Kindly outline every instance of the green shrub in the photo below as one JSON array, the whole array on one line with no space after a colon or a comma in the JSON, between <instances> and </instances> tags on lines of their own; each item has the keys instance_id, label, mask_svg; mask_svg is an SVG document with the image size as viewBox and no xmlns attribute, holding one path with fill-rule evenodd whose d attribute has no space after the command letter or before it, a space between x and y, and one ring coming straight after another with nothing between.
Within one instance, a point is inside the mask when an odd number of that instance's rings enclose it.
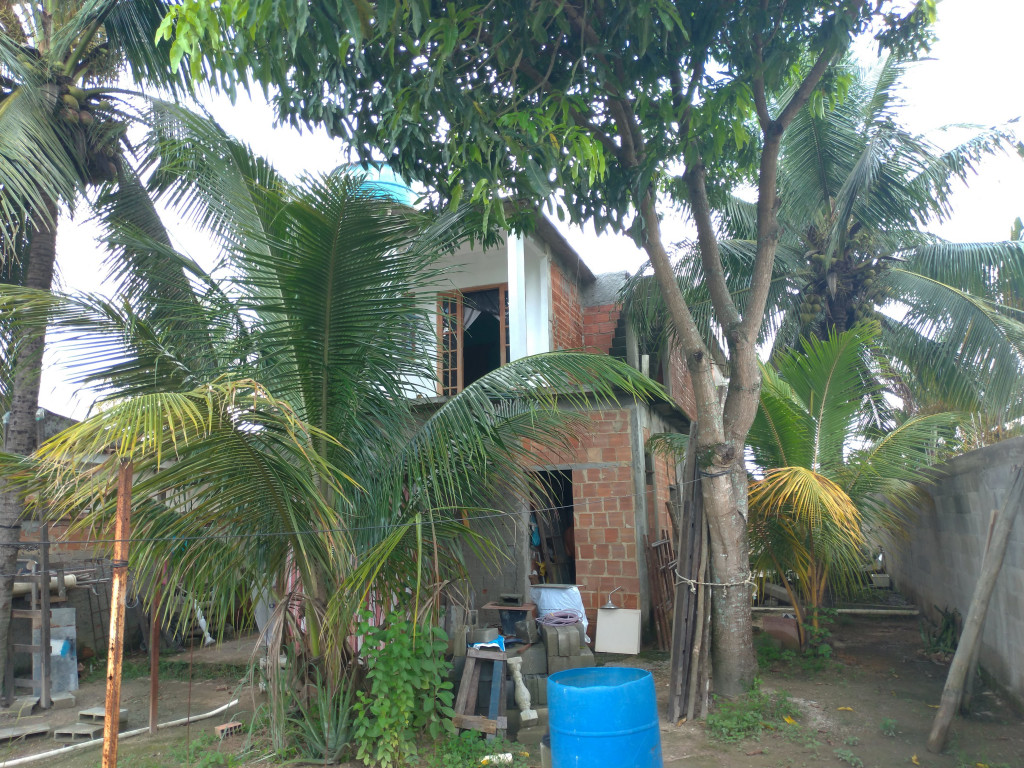
<instances>
[{"instance_id":1,"label":"green shrub","mask_svg":"<svg viewBox=\"0 0 1024 768\"><path fill-rule=\"evenodd\" d=\"M512 763L502 762L501 765L516 768L527 768L529 754L524 746L500 737L490 741L485 740L482 734L467 730L460 735L451 735L443 741L439 743L433 755L426 759L424 763L425 768L475 768L480 765L483 758L491 755L512 754Z\"/></svg>"},{"instance_id":2,"label":"green shrub","mask_svg":"<svg viewBox=\"0 0 1024 768\"><path fill-rule=\"evenodd\" d=\"M715 710L709 714L706 720L706 728L710 737L719 741L732 742L760 735L764 730L777 727L798 714L798 709L785 692L767 692L760 689L760 680L756 680L753 689L745 695L734 700L726 700L715 697Z\"/></svg>"},{"instance_id":3,"label":"green shrub","mask_svg":"<svg viewBox=\"0 0 1024 768\"><path fill-rule=\"evenodd\" d=\"M389 615L383 627L374 627L367 622L368 614L360 618L359 633L365 636L362 651L366 666L369 691L359 691L355 705L354 738L357 749L356 757L367 765L385 768L404 766L416 758L416 735L425 731L433 740L452 729L452 684L446 679L450 666L444 659L447 637L441 628L417 626L398 613Z\"/></svg>"}]
</instances>

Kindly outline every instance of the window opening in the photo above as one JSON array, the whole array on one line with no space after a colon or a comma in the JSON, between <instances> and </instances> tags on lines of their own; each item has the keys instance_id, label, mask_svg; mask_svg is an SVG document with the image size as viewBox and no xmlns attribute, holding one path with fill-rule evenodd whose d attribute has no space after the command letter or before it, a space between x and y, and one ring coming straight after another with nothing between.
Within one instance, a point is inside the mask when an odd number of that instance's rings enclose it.
<instances>
[{"instance_id":1,"label":"window opening","mask_svg":"<svg viewBox=\"0 0 1024 768\"><path fill-rule=\"evenodd\" d=\"M446 295L439 300L440 362L440 386L442 395L452 396L509 360L508 323L508 299L506 286L502 286Z\"/></svg>"}]
</instances>

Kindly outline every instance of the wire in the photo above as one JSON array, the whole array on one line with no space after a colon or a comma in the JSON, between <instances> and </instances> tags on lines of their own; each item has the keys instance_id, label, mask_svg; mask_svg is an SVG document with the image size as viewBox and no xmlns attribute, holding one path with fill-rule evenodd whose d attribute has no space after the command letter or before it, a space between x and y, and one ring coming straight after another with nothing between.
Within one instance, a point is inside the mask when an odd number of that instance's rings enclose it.
<instances>
[{"instance_id":1,"label":"wire","mask_svg":"<svg viewBox=\"0 0 1024 768\"><path fill-rule=\"evenodd\" d=\"M581 623L581 616L579 612L575 610L568 609L549 612L536 620L538 624L555 627L575 625Z\"/></svg>"},{"instance_id":2,"label":"wire","mask_svg":"<svg viewBox=\"0 0 1024 768\"><path fill-rule=\"evenodd\" d=\"M428 524L427 519L394 524L387 524L347 527L314 528L303 530L268 531L245 533L218 533L188 536L162 536L97 539L89 539L83 543L94 545L100 544L177 542L184 543L195 541L221 541L314 535L337 533L342 534L363 531L408 528ZM495 511L494 513L454 518L450 522L464 522L505 518L517 518L522 512ZM22 542L12 543L0 542L0 548L15 548L27 550L39 549L39 542ZM532 514L550 512L574 508L574 504L557 506L528 510ZM676 483L676 487L688 486L699 482L699 478ZM48 543L52 546L59 546L71 542L57 538ZM127 564L123 561L111 562L113 567L123 567ZM0 577L13 575L0 573ZM24 574L12 574L18 576Z\"/></svg>"}]
</instances>

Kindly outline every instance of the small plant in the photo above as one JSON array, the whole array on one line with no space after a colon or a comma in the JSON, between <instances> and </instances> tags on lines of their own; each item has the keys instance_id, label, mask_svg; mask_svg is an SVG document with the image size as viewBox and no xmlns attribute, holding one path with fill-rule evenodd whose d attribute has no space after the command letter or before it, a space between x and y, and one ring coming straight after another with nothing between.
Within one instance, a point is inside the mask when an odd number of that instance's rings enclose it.
<instances>
[{"instance_id":1,"label":"small plant","mask_svg":"<svg viewBox=\"0 0 1024 768\"><path fill-rule=\"evenodd\" d=\"M173 763L192 768L234 768L242 763L233 753L219 751L218 738L211 733L204 732L184 744L180 744L170 751Z\"/></svg>"},{"instance_id":2,"label":"small plant","mask_svg":"<svg viewBox=\"0 0 1024 768\"><path fill-rule=\"evenodd\" d=\"M308 701L297 700L294 714L289 715L288 719L293 743L299 751L300 757L323 763L337 763L348 745L352 736L353 697L352 682L353 676L350 672L343 681L337 682L326 679L317 672L307 688L311 693Z\"/></svg>"},{"instance_id":3,"label":"small plant","mask_svg":"<svg viewBox=\"0 0 1024 768\"><path fill-rule=\"evenodd\" d=\"M485 740L481 734L467 730L460 735L450 735L438 745L434 753L424 761L424 768L475 768L481 765L484 758L493 755L511 755L511 762L501 761L501 765L516 768L527 768L529 754L524 746L500 737L490 741Z\"/></svg>"},{"instance_id":4,"label":"small plant","mask_svg":"<svg viewBox=\"0 0 1024 768\"><path fill-rule=\"evenodd\" d=\"M885 718L881 721L880 728L881 732L886 736L895 737L897 730L897 723L895 719L889 718Z\"/></svg>"},{"instance_id":5,"label":"small plant","mask_svg":"<svg viewBox=\"0 0 1024 768\"><path fill-rule=\"evenodd\" d=\"M785 692L767 692L760 689L760 679L755 679L755 686L744 696L732 701L715 698L716 710L708 715L706 722L707 731L710 737L719 741L732 742L758 736L766 729L774 728L798 714L798 709Z\"/></svg>"},{"instance_id":6,"label":"small plant","mask_svg":"<svg viewBox=\"0 0 1024 768\"><path fill-rule=\"evenodd\" d=\"M418 733L425 731L434 739L451 730L452 704L452 685L446 678L450 667L443 655L447 645L447 637L441 628L418 626L399 613L391 613L383 626L370 626L366 612L361 617L358 632L366 637L361 650L366 663L369 691L359 691L355 705L354 738L357 748L356 758L367 765L394 768L412 763L417 753L415 739Z\"/></svg>"},{"instance_id":7,"label":"small plant","mask_svg":"<svg viewBox=\"0 0 1024 768\"><path fill-rule=\"evenodd\" d=\"M935 605L941 616L941 620L937 627L932 626L925 620L921 620L920 631L925 653L929 655L952 656L957 647L962 621L961 615L955 608L951 610L940 609Z\"/></svg>"},{"instance_id":8,"label":"small plant","mask_svg":"<svg viewBox=\"0 0 1024 768\"><path fill-rule=\"evenodd\" d=\"M862 759L855 755L852 751L845 749L838 749L834 751L835 758L847 763L855 768L863 768L864 764Z\"/></svg>"},{"instance_id":9,"label":"small plant","mask_svg":"<svg viewBox=\"0 0 1024 768\"><path fill-rule=\"evenodd\" d=\"M855 736L849 736L844 739L844 745L849 746L856 746L860 743L859 737Z\"/></svg>"}]
</instances>

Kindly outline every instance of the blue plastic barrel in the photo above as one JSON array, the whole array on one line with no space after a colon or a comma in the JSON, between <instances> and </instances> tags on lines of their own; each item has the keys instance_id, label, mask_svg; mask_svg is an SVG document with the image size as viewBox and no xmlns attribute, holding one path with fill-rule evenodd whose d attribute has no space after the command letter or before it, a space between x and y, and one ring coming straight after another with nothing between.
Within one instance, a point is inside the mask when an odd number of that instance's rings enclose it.
<instances>
[{"instance_id":1,"label":"blue plastic barrel","mask_svg":"<svg viewBox=\"0 0 1024 768\"><path fill-rule=\"evenodd\" d=\"M635 668L603 667L566 670L550 675L547 682L552 768L662 768L659 724L653 676L649 671Z\"/></svg>"}]
</instances>

